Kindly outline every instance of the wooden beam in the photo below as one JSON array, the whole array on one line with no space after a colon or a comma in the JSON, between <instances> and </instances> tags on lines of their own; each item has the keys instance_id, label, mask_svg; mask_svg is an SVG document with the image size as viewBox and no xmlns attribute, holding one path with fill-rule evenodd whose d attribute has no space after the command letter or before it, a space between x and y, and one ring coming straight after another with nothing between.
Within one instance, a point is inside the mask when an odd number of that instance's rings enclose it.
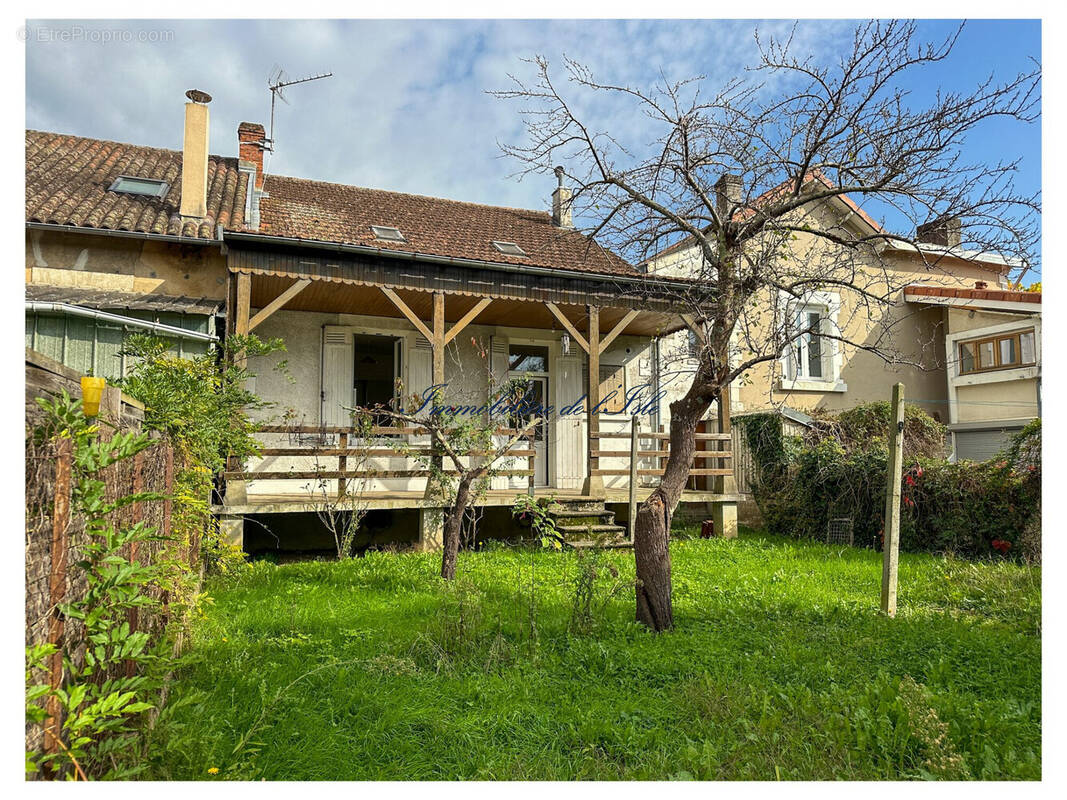
<instances>
[{"instance_id":1,"label":"wooden beam","mask_svg":"<svg viewBox=\"0 0 1067 800\"><path fill-rule=\"evenodd\" d=\"M238 273L236 277L236 305L234 323L234 333L238 335L246 335L249 331L249 323L251 288L251 275L244 273ZM242 353L234 358L234 364L239 367L245 367L247 363L247 357Z\"/></svg>"},{"instance_id":2,"label":"wooden beam","mask_svg":"<svg viewBox=\"0 0 1067 800\"><path fill-rule=\"evenodd\" d=\"M588 310L588 388L587 428L587 474L583 487L583 495L595 497L603 497L605 493L604 483L599 468L599 458L594 454L599 448L595 444L599 430L600 381L599 372L600 359L599 322L599 307L589 305Z\"/></svg>"},{"instance_id":3,"label":"wooden beam","mask_svg":"<svg viewBox=\"0 0 1067 800\"><path fill-rule=\"evenodd\" d=\"M427 327L414 313L392 288L381 286L380 289L393 303L416 329L432 344L433 340L433 335Z\"/></svg>"},{"instance_id":4,"label":"wooden beam","mask_svg":"<svg viewBox=\"0 0 1067 800\"><path fill-rule=\"evenodd\" d=\"M629 310L620 322L600 341L599 348L600 353L603 354L608 346L620 335L625 328L640 312L637 310Z\"/></svg>"},{"instance_id":5,"label":"wooden beam","mask_svg":"<svg viewBox=\"0 0 1067 800\"><path fill-rule=\"evenodd\" d=\"M903 434L905 413L904 394L904 384L898 383L893 386L891 407L893 417L890 433L889 456L883 532L883 565L880 606L882 613L894 618L897 607L897 593L899 546Z\"/></svg>"},{"instance_id":6,"label":"wooden beam","mask_svg":"<svg viewBox=\"0 0 1067 800\"><path fill-rule=\"evenodd\" d=\"M251 275L239 272L236 276L236 310L234 324L234 332L239 335L247 334L249 330L249 322L251 289L250 285Z\"/></svg>"},{"instance_id":7,"label":"wooden beam","mask_svg":"<svg viewBox=\"0 0 1067 800\"><path fill-rule=\"evenodd\" d=\"M487 307L492 302L492 298L487 297L482 299L458 321L453 326L445 335L443 343L447 344L451 341Z\"/></svg>"},{"instance_id":8,"label":"wooden beam","mask_svg":"<svg viewBox=\"0 0 1067 800\"><path fill-rule=\"evenodd\" d=\"M446 342L445 335L444 303L445 295L441 292L434 292L433 297L433 317L432 321L433 329L431 341L433 366L433 384L439 384L444 382L444 350Z\"/></svg>"},{"instance_id":9,"label":"wooden beam","mask_svg":"<svg viewBox=\"0 0 1067 800\"><path fill-rule=\"evenodd\" d=\"M717 409L719 433L722 438L719 443L719 452L725 456L728 450L732 454L731 409L731 388L729 384L720 388L717 400ZM737 502L718 502L713 505L712 514L714 536L730 539L736 538L738 533L737 524ZM690 475L698 475L713 476L713 486L715 493L721 497L734 497L737 491L736 480L733 469L722 469L690 469Z\"/></svg>"},{"instance_id":10,"label":"wooden beam","mask_svg":"<svg viewBox=\"0 0 1067 800\"><path fill-rule=\"evenodd\" d=\"M589 342L578 331L554 303L545 301L545 305L572 337L586 353L590 352Z\"/></svg>"},{"instance_id":11,"label":"wooden beam","mask_svg":"<svg viewBox=\"0 0 1067 800\"><path fill-rule=\"evenodd\" d=\"M282 308L292 299L311 283L311 279L302 279L298 280L258 312L249 320L248 327L249 332L253 330L259 325L276 312Z\"/></svg>"}]
</instances>

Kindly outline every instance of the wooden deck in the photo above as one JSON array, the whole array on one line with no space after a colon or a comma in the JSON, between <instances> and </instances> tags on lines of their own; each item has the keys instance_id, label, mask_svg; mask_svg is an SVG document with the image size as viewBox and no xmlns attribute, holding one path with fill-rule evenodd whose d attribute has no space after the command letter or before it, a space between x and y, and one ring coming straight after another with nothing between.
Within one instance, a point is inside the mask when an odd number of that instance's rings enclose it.
<instances>
[{"instance_id":1,"label":"wooden deck","mask_svg":"<svg viewBox=\"0 0 1067 800\"><path fill-rule=\"evenodd\" d=\"M271 514L314 512L314 503L306 493L298 494L251 494L243 504L224 504L213 507L215 513L225 515ZM367 492L360 495L362 501L367 503L369 510L390 509L409 509L425 507L423 491L391 491L387 492ZM490 490L478 505L503 507L513 505L517 495L523 493L522 489ZM681 503L737 502L737 496L687 490L683 493ZM534 490L535 497L564 497L574 499L582 496L578 490L557 489L549 487L539 487ZM626 504L629 500L629 489L624 487L615 489L608 488L603 501L609 504ZM653 491L653 487L641 487L636 493L639 501L643 501Z\"/></svg>"}]
</instances>

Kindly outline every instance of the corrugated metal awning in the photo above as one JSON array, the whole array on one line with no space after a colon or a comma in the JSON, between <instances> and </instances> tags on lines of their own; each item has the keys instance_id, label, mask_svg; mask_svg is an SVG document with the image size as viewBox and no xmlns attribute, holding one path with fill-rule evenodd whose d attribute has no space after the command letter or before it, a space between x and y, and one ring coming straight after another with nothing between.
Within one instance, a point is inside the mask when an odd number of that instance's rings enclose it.
<instances>
[{"instance_id":1,"label":"corrugated metal awning","mask_svg":"<svg viewBox=\"0 0 1067 800\"><path fill-rule=\"evenodd\" d=\"M27 301L62 303L98 309L152 311L211 316L219 313L224 301L205 298L182 296L173 296L155 293L144 294L128 292L87 289L72 287L58 287L29 284L25 287L25 297Z\"/></svg>"}]
</instances>

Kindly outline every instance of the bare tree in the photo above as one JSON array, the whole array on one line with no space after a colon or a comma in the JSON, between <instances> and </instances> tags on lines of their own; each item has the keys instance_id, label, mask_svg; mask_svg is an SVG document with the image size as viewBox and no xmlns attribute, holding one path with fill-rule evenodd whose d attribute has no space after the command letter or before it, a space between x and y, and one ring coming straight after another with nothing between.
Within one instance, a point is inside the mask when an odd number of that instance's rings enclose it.
<instances>
[{"instance_id":1,"label":"bare tree","mask_svg":"<svg viewBox=\"0 0 1067 800\"><path fill-rule=\"evenodd\" d=\"M541 418L532 419L501 444L494 434L499 422L491 417L487 419L474 415L452 413L447 409L438 408L421 416L389 410L380 412L401 423L424 429L430 436L433 444L431 450L442 453L447 463L440 463L435 456L422 459L429 470L430 494L444 506L441 576L447 580L454 579L464 521L474 502L488 489L489 482L509 461L509 452L528 437L529 431L542 422Z\"/></svg>"},{"instance_id":2,"label":"bare tree","mask_svg":"<svg viewBox=\"0 0 1067 800\"><path fill-rule=\"evenodd\" d=\"M517 446L529 441L532 431L544 421L544 408L528 406L528 385L522 379L493 375L487 345L472 337L466 359L456 341L448 350L450 384L434 388L430 403L425 396L413 395L408 402L408 408L419 408L413 413L381 406L371 409L353 409L356 414L374 414L423 431L430 439L430 447L394 444L428 472L427 496L435 506L443 507L441 576L449 581L454 578L465 522L472 531L478 512L478 502L486 494L494 477L509 473L508 468L514 463ZM398 383L398 395L403 397L403 386Z\"/></svg>"},{"instance_id":3,"label":"bare tree","mask_svg":"<svg viewBox=\"0 0 1067 800\"><path fill-rule=\"evenodd\" d=\"M892 336L899 319L885 313L902 287L890 261L892 253L910 252L935 273L949 257L980 260L994 254L1026 269L1037 264L1039 198L1016 191L1013 180L1018 160L971 164L963 152L967 137L997 118L1030 123L1039 117L1039 67L999 83L990 77L966 93L936 92L928 101L910 95L902 82L948 58L963 28L937 44L919 43L913 22L869 22L856 27L850 45L832 65L793 55L792 38L757 42L760 59L752 69L709 94L701 77L641 89L599 81L580 63L565 59L563 89L544 57L530 60L537 76L494 94L521 102L527 139L502 149L521 163L520 172L547 172L560 162L575 185L573 202L595 238L638 263L680 240L696 254L685 289L650 278L636 293L669 297L688 316L701 341L687 392L670 405L670 453L661 483L638 511L634 540L637 575L637 618L657 631L673 626L668 538L671 520L689 473L697 424L728 385L756 366L779 359L788 347L808 337L828 345L861 348L889 361L904 359ZM849 307L869 320L861 338L850 335L846 325L816 330L790 310L812 292L828 289L850 297ZM610 107L615 130L601 130L577 108ZM858 207L864 202L910 230L893 232L875 222ZM944 248L921 246L913 227L944 233ZM630 141L622 134L643 118L651 142Z\"/></svg>"},{"instance_id":4,"label":"bare tree","mask_svg":"<svg viewBox=\"0 0 1067 800\"><path fill-rule=\"evenodd\" d=\"M339 560L354 556L356 538L360 527L369 510L369 503L365 495L367 485L371 479L368 470L370 452L376 440L372 437L373 419L369 413L353 412L351 416L352 433L357 447L344 450L345 469L352 475L337 479L336 491L331 485L331 481L324 476L328 470L319 462L316 450L314 470L321 475L304 487L309 497L308 509L314 511L325 528L331 533ZM327 435L321 434L320 439L325 441Z\"/></svg>"}]
</instances>

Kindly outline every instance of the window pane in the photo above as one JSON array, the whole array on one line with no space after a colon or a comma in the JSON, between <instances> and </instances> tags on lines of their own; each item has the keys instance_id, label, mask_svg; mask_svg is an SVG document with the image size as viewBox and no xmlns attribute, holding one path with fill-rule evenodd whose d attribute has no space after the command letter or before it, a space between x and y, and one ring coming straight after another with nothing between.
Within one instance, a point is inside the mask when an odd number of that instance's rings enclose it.
<instances>
[{"instance_id":1,"label":"window pane","mask_svg":"<svg viewBox=\"0 0 1067 800\"><path fill-rule=\"evenodd\" d=\"M1021 334L1020 339L1021 363L1027 364L1031 364L1035 362L1035 336L1033 331Z\"/></svg>"},{"instance_id":2,"label":"window pane","mask_svg":"<svg viewBox=\"0 0 1067 800\"><path fill-rule=\"evenodd\" d=\"M960 373L969 373L975 371L976 367L975 358L975 348L973 343L962 343L960 346Z\"/></svg>"},{"instance_id":3,"label":"window pane","mask_svg":"<svg viewBox=\"0 0 1067 800\"><path fill-rule=\"evenodd\" d=\"M978 348L979 368L986 369L996 366L994 354L994 343L990 341L979 343Z\"/></svg>"},{"instance_id":4,"label":"window pane","mask_svg":"<svg viewBox=\"0 0 1067 800\"><path fill-rule=\"evenodd\" d=\"M1009 338L1000 339L998 343L1000 354L1000 366L1006 366L1016 364L1018 360L1017 355L1015 337Z\"/></svg>"},{"instance_id":5,"label":"window pane","mask_svg":"<svg viewBox=\"0 0 1067 800\"><path fill-rule=\"evenodd\" d=\"M823 375L821 349L821 340L817 337L813 335L809 338L808 349L808 374L814 378L821 378Z\"/></svg>"},{"instance_id":6,"label":"window pane","mask_svg":"<svg viewBox=\"0 0 1067 800\"><path fill-rule=\"evenodd\" d=\"M512 345L510 349L509 364L509 370L519 372L548 372L548 347L521 345Z\"/></svg>"}]
</instances>

